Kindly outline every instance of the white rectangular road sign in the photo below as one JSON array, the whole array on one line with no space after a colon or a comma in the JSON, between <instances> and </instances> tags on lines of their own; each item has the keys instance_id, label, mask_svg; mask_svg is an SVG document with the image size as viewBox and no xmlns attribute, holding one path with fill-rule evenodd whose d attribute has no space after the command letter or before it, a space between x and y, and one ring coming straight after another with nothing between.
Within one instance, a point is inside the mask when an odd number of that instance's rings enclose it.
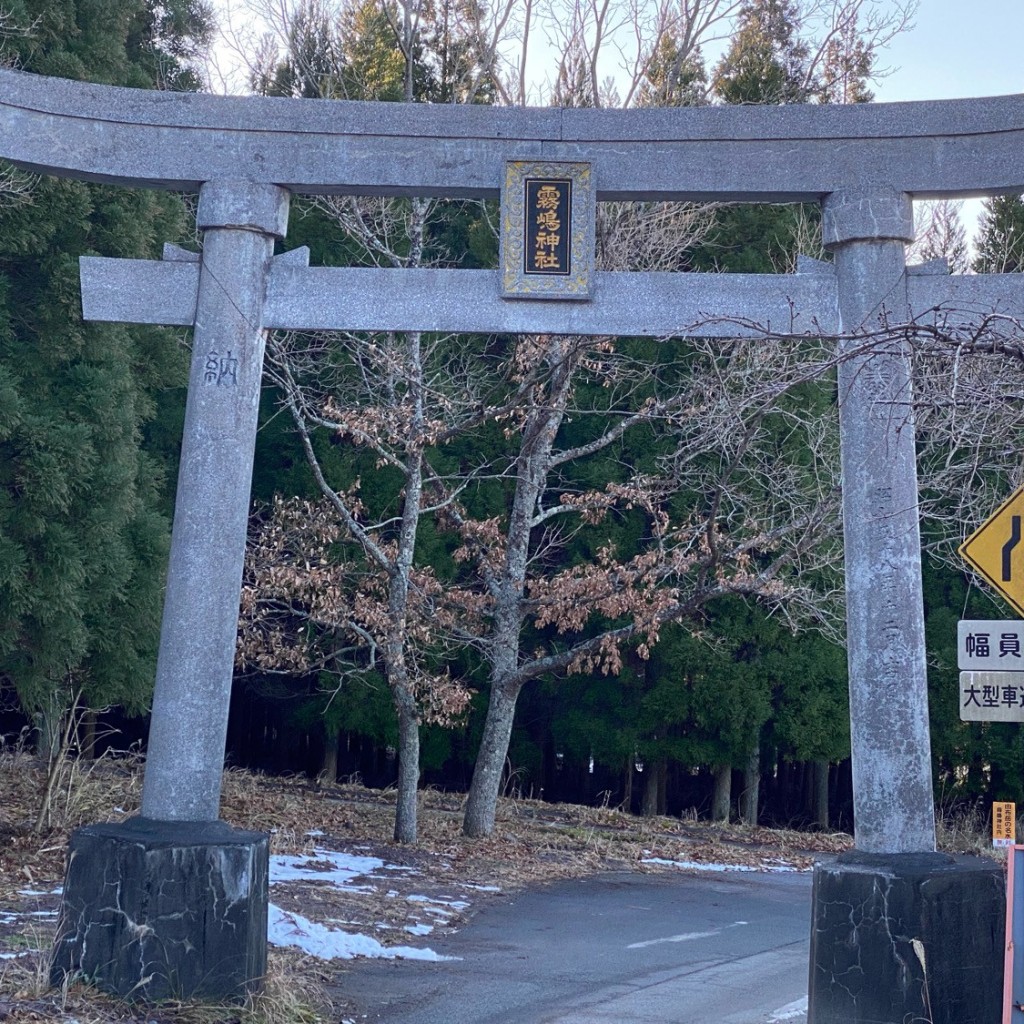
<instances>
[{"instance_id":1,"label":"white rectangular road sign","mask_svg":"<svg viewBox=\"0 0 1024 1024\"><path fill-rule=\"evenodd\" d=\"M961 620L958 624L957 636L958 668L965 671L1005 671L1024 672L1024 620Z\"/></svg>"},{"instance_id":2,"label":"white rectangular road sign","mask_svg":"<svg viewBox=\"0 0 1024 1024\"><path fill-rule=\"evenodd\" d=\"M1024 672L983 671L979 672L964 671L960 673L960 719L964 721L993 721L1016 722L1024 721Z\"/></svg>"}]
</instances>

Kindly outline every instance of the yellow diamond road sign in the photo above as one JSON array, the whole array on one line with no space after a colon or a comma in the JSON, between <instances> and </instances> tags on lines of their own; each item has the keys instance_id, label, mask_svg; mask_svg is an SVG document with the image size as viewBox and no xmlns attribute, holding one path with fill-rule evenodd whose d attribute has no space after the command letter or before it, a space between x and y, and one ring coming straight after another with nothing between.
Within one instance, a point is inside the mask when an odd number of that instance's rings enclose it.
<instances>
[{"instance_id":1,"label":"yellow diamond road sign","mask_svg":"<svg viewBox=\"0 0 1024 1024\"><path fill-rule=\"evenodd\" d=\"M1024 539L1024 487L1020 487L959 547L959 554L1008 601L1018 613L1024 616Z\"/></svg>"}]
</instances>

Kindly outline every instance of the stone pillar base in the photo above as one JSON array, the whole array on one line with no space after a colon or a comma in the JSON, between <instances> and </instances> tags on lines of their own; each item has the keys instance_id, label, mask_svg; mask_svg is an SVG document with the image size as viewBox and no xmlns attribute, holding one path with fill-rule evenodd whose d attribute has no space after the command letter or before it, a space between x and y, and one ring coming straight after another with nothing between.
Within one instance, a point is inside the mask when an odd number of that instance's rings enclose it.
<instances>
[{"instance_id":1,"label":"stone pillar base","mask_svg":"<svg viewBox=\"0 0 1024 1024\"><path fill-rule=\"evenodd\" d=\"M982 857L955 857L936 853L866 854L854 851L814 868L808 1024L906 1024L912 1020L937 1024L1000 1024L1004 951L1005 886L1002 866Z\"/></svg>"},{"instance_id":2,"label":"stone pillar base","mask_svg":"<svg viewBox=\"0 0 1024 1024\"><path fill-rule=\"evenodd\" d=\"M239 1001L261 988L266 969L269 837L263 833L236 830L223 822L165 822L137 817L120 824L98 824L78 829L71 838L62 905L51 965L51 983L60 986L69 975L78 975L103 990L126 999L150 1001L172 998L199 998L214 1001Z\"/></svg>"}]
</instances>

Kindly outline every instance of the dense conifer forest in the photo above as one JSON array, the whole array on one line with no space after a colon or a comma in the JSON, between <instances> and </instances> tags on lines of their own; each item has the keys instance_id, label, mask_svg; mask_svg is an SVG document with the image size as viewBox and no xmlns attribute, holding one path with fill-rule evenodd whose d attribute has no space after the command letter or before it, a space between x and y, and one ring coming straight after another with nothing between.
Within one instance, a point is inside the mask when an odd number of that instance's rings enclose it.
<instances>
[{"instance_id":1,"label":"dense conifer forest","mask_svg":"<svg viewBox=\"0 0 1024 1024\"><path fill-rule=\"evenodd\" d=\"M269 341L228 747L228 762L271 772L468 792L465 833L488 835L498 793L622 807L636 812L839 829L852 828L835 376L828 342L546 337L275 334ZM191 198L43 178L0 165L0 731L10 743L22 732L44 752L86 754L142 742L152 685L187 373L188 339L171 330L82 323L76 259L81 254L157 258L165 241L197 249ZM520 0L296 0L272 5L251 0L261 31L235 35L245 88L259 95L419 103L531 104L594 107L868 102L887 40L908 26L908 8L841 0L811 8L799 0L699 0L688 19L672 4L636 5L633 24L604 22L599 5L555 3L542 13ZM967 487L1005 497L1016 480L1020 416L1007 404L995 413L980 406L985 387L966 392L954 432L946 403L929 401L941 371L922 359L920 425L926 612L936 797L944 803L1017 798L1023 782L1021 733L1013 724L964 724L957 715L956 620L1006 615L950 555L964 534ZM10 0L0 7L0 61L28 72L139 88L210 89L207 58L218 15L199 0ZM823 259L816 207L600 203L596 250L600 269L733 273L791 273L800 254ZM495 203L295 197L285 249L309 245L312 265L496 267ZM955 203L923 205L914 260L945 257L955 271L1020 270L1024 203L1009 195L989 200L971 256ZM1015 389L1019 362L1005 353L975 373ZM396 838L415 839L415 815L396 824ZM728 30L718 58L705 58L706 44Z\"/></svg>"}]
</instances>

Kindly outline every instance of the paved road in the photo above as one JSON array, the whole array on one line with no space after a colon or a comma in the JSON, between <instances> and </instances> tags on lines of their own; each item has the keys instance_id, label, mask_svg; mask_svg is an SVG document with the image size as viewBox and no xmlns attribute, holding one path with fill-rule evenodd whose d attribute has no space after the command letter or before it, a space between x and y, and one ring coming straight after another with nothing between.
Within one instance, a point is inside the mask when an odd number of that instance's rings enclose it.
<instances>
[{"instance_id":1,"label":"paved road","mask_svg":"<svg viewBox=\"0 0 1024 1024\"><path fill-rule=\"evenodd\" d=\"M738 873L683 875L637 875L623 873L558 884L485 907L458 933L431 943L436 952L461 959L440 963L371 961L355 965L338 978L340 989L360 1007L354 1020L398 1024L761 1024L771 1021L802 1022L807 978L811 875Z\"/></svg>"}]
</instances>

